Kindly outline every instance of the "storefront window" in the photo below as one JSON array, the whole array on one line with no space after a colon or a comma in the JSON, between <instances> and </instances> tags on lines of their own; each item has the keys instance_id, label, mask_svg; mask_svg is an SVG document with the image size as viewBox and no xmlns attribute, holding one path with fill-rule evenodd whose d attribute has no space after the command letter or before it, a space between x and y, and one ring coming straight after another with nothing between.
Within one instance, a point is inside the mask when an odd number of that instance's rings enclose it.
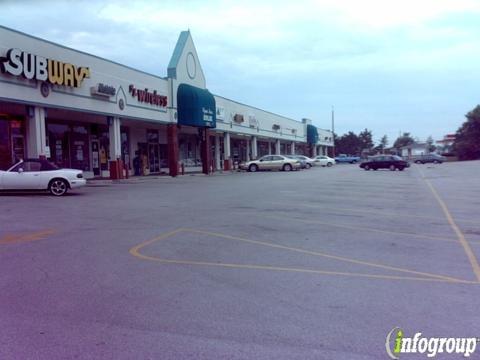
<instances>
[{"instance_id":1,"label":"storefront window","mask_svg":"<svg viewBox=\"0 0 480 360\"><path fill-rule=\"evenodd\" d=\"M11 165L12 161L10 152L10 148L9 121L2 119L0 119L0 170L4 170L8 169Z\"/></svg>"},{"instance_id":2,"label":"storefront window","mask_svg":"<svg viewBox=\"0 0 480 360\"><path fill-rule=\"evenodd\" d=\"M199 145L200 147L200 142L197 135L190 134L179 134L179 156L180 160L184 165L186 167L196 167L202 165L201 161L200 152Z\"/></svg>"},{"instance_id":3,"label":"storefront window","mask_svg":"<svg viewBox=\"0 0 480 360\"><path fill-rule=\"evenodd\" d=\"M51 159L57 166L62 167L70 167L70 158L69 154L70 150L69 143L69 129L68 125L64 124L47 123L47 129L49 140Z\"/></svg>"},{"instance_id":4,"label":"storefront window","mask_svg":"<svg viewBox=\"0 0 480 360\"><path fill-rule=\"evenodd\" d=\"M109 131L107 126L100 126L99 129L99 140L100 148L99 153L101 170L105 171L109 169L108 165L109 153Z\"/></svg>"},{"instance_id":5,"label":"storefront window","mask_svg":"<svg viewBox=\"0 0 480 360\"><path fill-rule=\"evenodd\" d=\"M121 128L121 147L122 159L123 163L129 167L130 169L130 163L129 144L128 129L126 128Z\"/></svg>"},{"instance_id":6,"label":"storefront window","mask_svg":"<svg viewBox=\"0 0 480 360\"><path fill-rule=\"evenodd\" d=\"M76 125L78 126L72 126L71 137L71 155L72 153L71 162L71 167L77 169L85 171L90 171L89 158L89 144L88 131L86 126Z\"/></svg>"}]
</instances>

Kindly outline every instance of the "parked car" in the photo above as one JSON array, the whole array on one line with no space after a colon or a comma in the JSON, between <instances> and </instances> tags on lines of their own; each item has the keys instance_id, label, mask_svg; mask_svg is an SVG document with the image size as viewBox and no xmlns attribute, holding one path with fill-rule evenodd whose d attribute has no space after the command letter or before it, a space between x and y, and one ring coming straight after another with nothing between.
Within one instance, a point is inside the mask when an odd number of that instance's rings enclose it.
<instances>
[{"instance_id":1,"label":"parked car","mask_svg":"<svg viewBox=\"0 0 480 360\"><path fill-rule=\"evenodd\" d=\"M442 156L437 154L430 154L426 155L422 155L416 156L413 159L414 162L418 164L432 163L439 164L443 163L446 159Z\"/></svg>"},{"instance_id":2,"label":"parked car","mask_svg":"<svg viewBox=\"0 0 480 360\"><path fill-rule=\"evenodd\" d=\"M66 194L68 190L81 187L86 185L86 181L83 177L83 171L74 169L60 169L54 164L46 160L38 159L26 159L18 162L6 171L0 171L0 190L48 190L53 196L61 196Z\"/></svg>"},{"instance_id":3,"label":"parked car","mask_svg":"<svg viewBox=\"0 0 480 360\"><path fill-rule=\"evenodd\" d=\"M246 170L250 172L255 172L261 170L281 170L286 171L297 170L301 168L301 162L297 159L292 159L282 155L266 155L257 160L255 160L240 164L240 169Z\"/></svg>"},{"instance_id":4,"label":"parked car","mask_svg":"<svg viewBox=\"0 0 480 360\"><path fill-rule=\"evenodd\" d=\"M289 157L300 160L301 164L302 164L302 168L304 168L308 169L315 165L315 160L303 155L290 155Z\"/></svg>"},{"instance_id":5,"label":"parked car","mask_svg":"<svg viewBox=\"0 0 480 360\"><path fill-rule=\"evenodd\" d=\"M374 156L363 162L359 166L367 171L371 169L375 170L382 169L389 169L392 171L398 170L403 171L407 167L409 167L409 163L398 156L394 155L381 155L379 156Z\"/></svg>"},{"instance_id":6,"label":"parked car","mask_svg":"<svg viewBox=\"0 0 480 360\"><path fill-rule=\"evenodd\" d=\"M323 155L318 155L320 156L316 156L314 159L315 164L325 167L325 166L329 167L333 166L336 162L337 161L333 158Z\"/></svg>"},{"instance_id":7,"label":"parked car","mask_svg":"<svg viewBox=\"0 0 480 360\"><path fill-rule=\"evenodd\" d=\"M353 164L358 162L362 159L360 157L356 156L351 156L344 154L339 154L335 159L337 163L349 163Z\"/></svg>"}]
</instances>

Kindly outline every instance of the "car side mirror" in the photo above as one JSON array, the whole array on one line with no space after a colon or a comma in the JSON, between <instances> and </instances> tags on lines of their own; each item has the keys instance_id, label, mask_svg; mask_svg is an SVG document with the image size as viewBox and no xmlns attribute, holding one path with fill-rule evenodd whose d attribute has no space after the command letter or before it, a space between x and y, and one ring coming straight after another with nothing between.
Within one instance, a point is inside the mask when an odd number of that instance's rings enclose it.
<instances>
[{"instance_id":1,"label":"car side mirror","mask_svg":"<svg viewBox=\"0 0 480 360\"><path fill-rule=\"evenodd\" d=\"M23 168L19 168L18 171L19 173L23 173L24 171L24 169Z\"/></svg>"},{"instance_id":2,"label":"car side mirror","mask_svg":"<svg viewBox=\"0 0 480 360\"><path fill-rule=\"evenodd\" d=\"M262 162L265 160L263 159L258 160L261 162Z\"/></svg>"}]
</instances>

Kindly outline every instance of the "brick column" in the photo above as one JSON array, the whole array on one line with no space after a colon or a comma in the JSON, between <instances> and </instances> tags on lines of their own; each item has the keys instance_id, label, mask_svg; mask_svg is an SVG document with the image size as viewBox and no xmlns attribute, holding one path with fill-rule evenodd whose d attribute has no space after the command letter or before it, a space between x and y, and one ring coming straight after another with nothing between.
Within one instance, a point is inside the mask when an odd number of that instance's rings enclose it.
<instances>
[{"instance_id":1,"label":"brick column","mask_svg":"<svg viewBox=\"0 0 480 360\"><path fill-rule=\"evenodd\" d=\"M174 177L178 175L178 166L179 150L178 143L177 124L168 124L167 127L167 134L168 158L169 172L170 176Z\"/></svg>"},{"instance_id":2,"label":"brick column","mask_svg":"<svg viewBox=\"0 0 480 360\"><path fill-rule=\"evenodd\" d=\"M211 159L210 144L210 137L208 128L204 128L203 130L202 128L201 150L202 172L203 173L208 175L210 172Z\"/></svg>"}]
</instances>

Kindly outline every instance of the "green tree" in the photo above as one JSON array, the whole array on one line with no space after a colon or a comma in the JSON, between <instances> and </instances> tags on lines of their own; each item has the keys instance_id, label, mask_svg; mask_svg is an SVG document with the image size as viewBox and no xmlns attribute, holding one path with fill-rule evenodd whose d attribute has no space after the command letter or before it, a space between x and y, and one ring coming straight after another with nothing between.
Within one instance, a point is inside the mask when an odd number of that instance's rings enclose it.
<instances>
[{"instance_id":1,"label":"green tree","mask_svg":"<svg viewBox=\"0 0 480 360\"><path fill-rule=\"evenodd\" d=\"M465 115L467 119L457 131L456 134L456 138L454 144L454 150L457 154L460 160L465 160L480 159L480 105L477 105L474 109Z\"/></svg>"},{"instance_id":2,"label":"green tree","mask_svg":"<svg viewBox=\"0 0 480 360\"><path fill-rule=\"evenodd\" d=\"M387 135L384 135L380 140L379 144L374 148L376 152L379 152L383 154L385 149L388 144L388 139Z\"/></svg>"},{"instance_id":3,"label":"green tree","mask_svg":"<svg viewBox=\"0 0 480 360\"><path fill-rule=\"evenodd\" d=\"M437 146L433 145L434 141L432 137L433 136L429 136L426 141L427 147L428 152L431 153L435 151Z\"/></svg>"},{"instance_id":4,"label":"green tree","mask_svg":"<svg viewBox=\"0 0 480 360\"><path fill-rule=\"evenodd\" d=\"M373 147L374 145L372 137L372 131L369 130L365 128L362 132L359 133L358 138L360 142L361 148L362 146L361 151L365 150L370 151Z\"/></svg>"},{"instance_id":5,"label":"green tree","mask_svg":"<svg viewBox=\"0 0 480 360\"><path fill-rule=\"evenodd\" d=\"M358 136L353 132L351 131L343 135L336 140L336 154L343 154L356 155L360 154L362 148L362 144Z\"/></svg>"},{"instance_id":6,"label":"green tree","mask_svg":"<svg viewBox=\"0 0 480 360\"><path fill-rule=\"evenodd\" d=\"M394 146L398 151L401 147L410 145L414 143L414 139L413 138L410 134L409 132L404 132L403 134L396 139L393 146Z\"/></svg>"},{"instance_id":7,"label":"green tree","mask_svg":"<svg viewBox=\"0 0 480 360\"><path fill-rule=\"evenodd\" d=\"M388 139L387 135L385 135L381 138L380 143L380 144L382 151L382 153L388 144Z\"/></svg>"}]
</instances>

